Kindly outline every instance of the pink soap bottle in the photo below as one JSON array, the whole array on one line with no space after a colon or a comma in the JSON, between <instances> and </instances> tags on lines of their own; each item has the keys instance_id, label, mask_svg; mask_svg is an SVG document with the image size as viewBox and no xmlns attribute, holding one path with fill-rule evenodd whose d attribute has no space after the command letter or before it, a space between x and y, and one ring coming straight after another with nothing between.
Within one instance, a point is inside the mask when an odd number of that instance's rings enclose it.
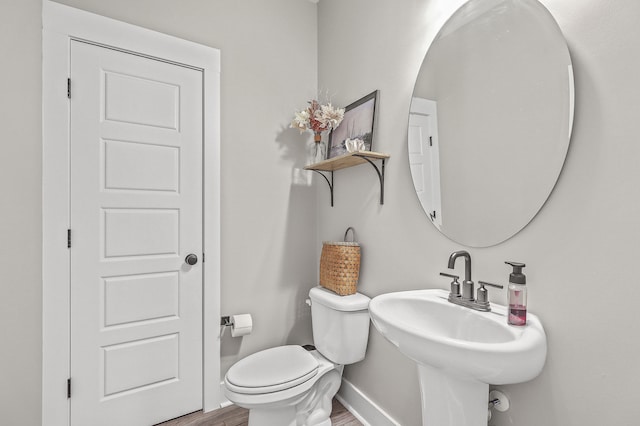
<instances>
[{"instance_id":1,"label":"pink soap bottle","mask_svg":"<svg viewBox=\"0 0 640 426\"><path fill-rule=\"evenodd\" d=\"M526 325L527 304L527 296L526 277L522 272L522 270L526 265L522 263L512 262L506 262L506 264L512 266L513 270L509 277L508 294L508 324L516 326L522 326Z\"/></svg>"}]
</instances>

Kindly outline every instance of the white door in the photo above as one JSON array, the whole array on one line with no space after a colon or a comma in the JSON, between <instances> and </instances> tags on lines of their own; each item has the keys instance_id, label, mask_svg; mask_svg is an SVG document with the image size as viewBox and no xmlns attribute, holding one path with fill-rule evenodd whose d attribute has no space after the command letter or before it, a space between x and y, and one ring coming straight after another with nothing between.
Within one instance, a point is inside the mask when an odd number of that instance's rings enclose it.
<instances>
[{"instance_id":1,"label":"white door","mask_svg":"<svg viewBox=\"0 0 640 426\"><path fill-rule=\"evenodd\" d=\"M439 149L437 125L436 101L419 98L412 98L408 130L408 144L410 167L415 189L421 203L425 211L436 226L442 226L442 219L440 189L439 156Z\"/></svg>"},{"instance_id":2,"label":"white door","mask_svg":"<svg viewBox=\"0 0 640 426\"><path fill-rule=\"evenodd\" d=\"M202 74L196 70L128 53L74 41L71 48L71 372L71 424L78 426L150 425L202 408ZM185 262L187 254L195 254L199 260L192 266Z\"/></svg>"}]
</instances>

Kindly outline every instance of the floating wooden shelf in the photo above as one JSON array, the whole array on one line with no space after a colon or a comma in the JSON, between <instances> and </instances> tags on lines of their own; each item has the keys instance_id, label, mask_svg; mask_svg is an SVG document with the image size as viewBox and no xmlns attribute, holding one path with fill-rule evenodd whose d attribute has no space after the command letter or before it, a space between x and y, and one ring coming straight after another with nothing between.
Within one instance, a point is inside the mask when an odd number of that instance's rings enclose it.
<instances>
[{"instance_id":1,"label":"floating wooden shelf","mask_svg":"<svg viewBox=\"0 0 640 426\"><path fill-rule=\"evenodd\" d=\"M371 151L356 151L358 152L349 153L326 160L304 167L308 170L319 171L333 171L354 166L365 163L367 158L374 159L387 159L391 157L387 154L384 154Z\"/></svg>"},{"instance_id":2,"label":"floating wooden shelf","mask_svg":"<svg viewBox=\"0 0 640 426\"><path fill-rule=\"evenodd\" d=\"M375 169L380 181L380 204L384 204L384 183L385 163L386 159L390 158L390 155L371 151L358 151L349 153L326 160L306 166L304 170L310 170L318 173L325 179L329 186L331 199L331 206L333 206L333 175L334 171L366 163L368 163ZM374 160L381 160L381 168L379 169L374 162ZM330 180L323 172L331 172Z\"/></svg>"}]
</instances>

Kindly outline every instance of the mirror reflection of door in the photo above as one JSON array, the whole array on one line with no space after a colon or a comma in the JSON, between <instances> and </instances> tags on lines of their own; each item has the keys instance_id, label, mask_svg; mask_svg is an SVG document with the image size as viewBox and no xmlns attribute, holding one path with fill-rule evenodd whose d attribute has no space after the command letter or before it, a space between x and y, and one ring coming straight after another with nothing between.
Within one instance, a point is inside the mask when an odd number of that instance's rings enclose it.
<instances>
[{"instance_id":1,"label":"mirror reflection of door","mask_svg":"<svg viewBox=\"0 0 640 426\"><path fill-rule=\"evenodd\" d=\"M408 144L410 167L415 189L422 206L432 222L440 229L442 225L440 170L440 163L437 124L437 103L431 100L413 97L411 105L408 134L409 140Z\"/></svg>"}]
</instances>

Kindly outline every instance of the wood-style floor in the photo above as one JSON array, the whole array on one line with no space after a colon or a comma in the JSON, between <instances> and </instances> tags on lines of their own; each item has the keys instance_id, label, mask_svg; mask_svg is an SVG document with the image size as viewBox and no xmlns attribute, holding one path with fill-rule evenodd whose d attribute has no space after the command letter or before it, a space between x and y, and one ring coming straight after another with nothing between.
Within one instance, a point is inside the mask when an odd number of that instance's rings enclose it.
<instances>
[{"instance_id":1,"label":"wood-style floor","mask_svg":"<svg viewBox=\"0 0 640 426\"><path fill-rule=\"evenodd\" d=\"M233 405L208 413L197 412L185 416L162 423L156 426L247 426L248 422L248 410ZM334 398L331 417L332 426L363 426L341 403Z\"/></svg>"}]
</instances>

